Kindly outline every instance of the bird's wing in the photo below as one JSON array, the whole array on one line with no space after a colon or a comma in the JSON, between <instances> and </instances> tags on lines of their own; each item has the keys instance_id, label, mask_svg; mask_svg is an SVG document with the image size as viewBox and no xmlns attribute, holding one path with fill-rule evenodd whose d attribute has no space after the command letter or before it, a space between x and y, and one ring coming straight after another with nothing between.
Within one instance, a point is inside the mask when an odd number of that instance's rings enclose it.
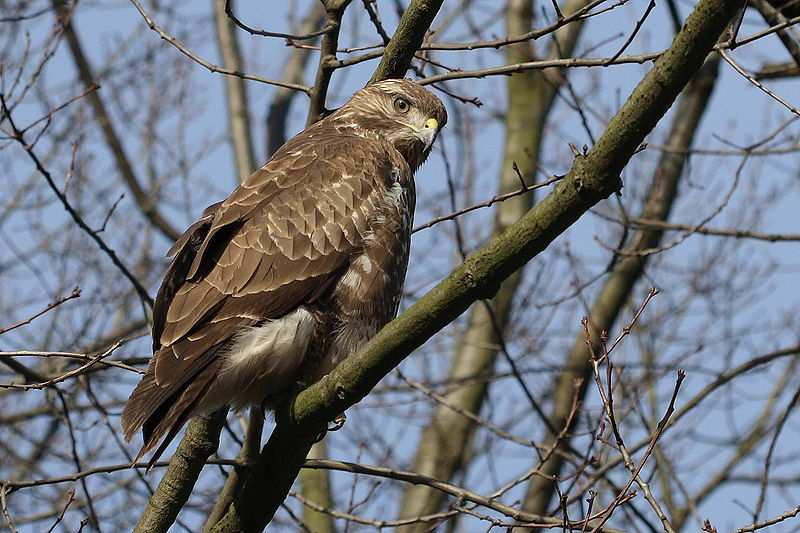
<instances>
[{"instance_id":1,"label":"bird's wing","mask_svg":"<svg viewBox=\"0 0 800 533\"><path fill-rule=\"evenodd\" d=\"M145 452L169 429L182 422L208 388L219 367L218 351L243 327L279 317L321 296L342 274L353 254L358 251L380 206L387 187L399 172L411 173L395 153L386 150L385 144L357 137L317 131L310 135L303 133L285 145L266 166L251 176L224 201L206 210L203 217L186 231L173 248L174 258L157 297L154 313L154 354L147 372L124 408L122 423L127 439L140 427L145 427Z\"/></svg>"}]
</instances>

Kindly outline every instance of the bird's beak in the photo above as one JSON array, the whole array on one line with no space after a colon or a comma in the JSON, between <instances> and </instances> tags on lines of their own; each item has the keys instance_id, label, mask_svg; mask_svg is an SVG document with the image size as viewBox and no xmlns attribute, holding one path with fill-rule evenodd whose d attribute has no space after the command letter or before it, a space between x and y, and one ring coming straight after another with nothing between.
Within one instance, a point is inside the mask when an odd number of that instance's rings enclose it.
<instances>
[{"instance_id":1,"label":"bird's beak","mask_svg":"<svg viewBox=\"0 0 800 533\"><path fill-rule=\"evenodd\" d=\"M437 119L433 118L427 119L423 128L417 130L417 136L423 141L426 150L430 149L439 131L439 125Z\"/></svg>"}]
</instances>

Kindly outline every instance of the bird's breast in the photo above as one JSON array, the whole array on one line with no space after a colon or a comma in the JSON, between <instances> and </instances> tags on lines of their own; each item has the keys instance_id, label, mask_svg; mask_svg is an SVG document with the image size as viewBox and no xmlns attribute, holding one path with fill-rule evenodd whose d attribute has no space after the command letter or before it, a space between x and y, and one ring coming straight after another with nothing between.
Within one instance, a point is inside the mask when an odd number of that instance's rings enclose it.
<instances>
[{"instance_id":1,"label":"bird's breast","mask_svg":"<svg viewBox=\"0 0 800 533\"><path fill-rule=\"evenodd\" d=\"M387 323L395 316L399 305L408 263L414 204L413 190L395 182L385 193L377 211L372 218L369 234L365 236L362 249L351 260L346 270L336 285L333 295L333 301L336 314L331 350L331 362L334 366L343 358L359 349Z\"/></svg>"}]
</instances>

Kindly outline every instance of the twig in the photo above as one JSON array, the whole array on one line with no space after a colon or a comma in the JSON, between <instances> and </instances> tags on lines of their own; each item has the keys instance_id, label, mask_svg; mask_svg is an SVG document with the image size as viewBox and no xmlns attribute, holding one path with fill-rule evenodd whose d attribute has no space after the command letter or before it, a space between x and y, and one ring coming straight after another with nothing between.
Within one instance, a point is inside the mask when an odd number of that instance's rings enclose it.
<instances>
[{"instance_id":1,"label":"twig","mask_svg":"<svg viewBox=\"0 0 800 533\"><path fill-rule=\"evenodd\" d=\"M148 469L151 465L146 462L140 462L135 464L127 463L107 465L95 467L71 474L62 476L32 480L18 481L11 480L3 481L2 485L7 487L9 494L21 489L64 483L74 482L93 475L113 473L133 469ZM213 459L208 459L205 464L229 466L243 466L243 463L235 460ZM161 468L169 466L169 461L160 461L153 464L152 467L157 468Z\"/></svg>"},{"instance_id":2,"label":"twig","mask_svg":"<svg viewBox=\"0 0 800 533\"><path fill-rule=\"evenodd\" d=\"M376 4L375 0L363 0L364 7L367 12L372 23L383 42L384 46L388 44L390 40L390 38L384 29L376 10L373 4Z\"/></svg>"},{"instance_id":3,"label":"twig","mask_svg":"<svg viewBox=\"0 0 800 533\"><path fill-rule=\"evenodd\" d=\"M777 350L754 358L741 364L736 367L721 374L713 381L704 387L671 416L665 425L663 432L672 427L685 416L691 412L713 393L737 377L781 358L800 354L800 343L789 347ZM592 477L597 478L604 475L622 462L622 457L610 460L597 469ZM648 437L627 448L633 453L649 445L652 440Z\"/></svg>"},{"instance_id":4,"label":"twig","mask_svg":"<svg viewBox=\"0 0 800 533\"><path fill-rule=\"evenodd\" d=\"M0 335L31 323L35 319L43 315L62 304L70 300L80 297L81 293L80 289L77 286L69 295L61 298L47 305L47 307L41 311L26 319L4 328L0 328Z\"/></svg>"},{"instance_id":5,"label":"twig","mask_svg":"<svg viewBox=\"0 0 800 533\"><path fill-rule=\"evenodd\" d=\"M748 80L752 84L783 106L795 115L800 116L800 109L793 106L781 97L765 86L753 76L745 71L745 70L734 61L728 52L724 50L720 50L720 53L723 59L737 72Z\"/></svg>"},{"instance_id":6,"label":"twig","mask_svg":"<svg viewBox=\"0 0 800 533\"><path fill-rule=\"evenodd\" d=\"M750 0L755 7L759 12L764 20L771 26L786 22L786 17L767 0ZM800 67L800 45L790 32L786 30L781 30L776 33L784 46L794 60L795 66Z\"/></svg>"},{"instance_id":7,"label":"twig","mask_svg":"<svg viewBox=\"0 0 800 533\"><path fill-rule=\"evenodd\" d=\"M552 67L567 68L607 66L625 64L641 64L656 60L665 52L653 52L637 55L621 56L615 59L611 58L572 58L525 62L473 70L467 70L452 72L431 76L417 80L420 84L425 85L453 79L480 78L502 75L508 75L529 70L539 70ZM737 47L750 43L800 22L800 16L798 16L741 40L737 42ZM725 44L719 44L713 48L721 52L731 47ZM794 112L799 113L792 107L783 101L778 100ZM742 71L741 73L752 81L758 81Z\"/></svg>"},{"instance_id":8,"label":"twig","mask_svg":"<svg viewBox=\"0 0 800 533\"><path fill-rule=\"evenodd\" d=\"M55 521L49 529L47 533L51 533L54 531L58 524L62 522L63 518L69 507L75 499L75 490L71 488L67 491L67 500L64 505L61 511L57 517Z\"/></svg>"},{"instance_id":9,"label":"twig","mask_svg":"<svg viewBox=\"0 0 800 533\"><path fill-rule=\"evenodd\" d=\"M417 473L383 467L331 460L307 460L303 468L321 468L393 479L405 482L426 485L455 497L460 501L467 501L495 511L514 520L527 522L526 527L558 528L564 526L563 519L542 516L520 510L463 488L444 481ZM578 521L570 521L565 525L572 530L580 530L584 520ZM610 532L606 527L599 530ZM591 519L599 518L599 513Z\"/></svg>"},{"instance_id":10,"label":"twig","mask_svg":"<svg viewBox=\"0 0 800 533\"><path fill-rule=\"evenodd\" d=\"M96 357L85 353L69 352L43 351L19 350L21 351L0 351L0 360L9 357L27 357L64 358L87 361L92 361ZM101 360L96 360L96 364L102 366L114 367L139 374L144 374L144 370L129 365L119 361Z\"/></svg>"},{"instance_id":11,"label":"twig","mask_svg":"<svg viewBox=\"0 0 800 533\"><path fill-rule=\"evenodd\" d=\"M563 179L565 176L555 176L543 182L530 185L508 193L497 195L487 200L454 212L449 214L434 218L427 222L414 228L412 234L431 227L442 222L455 219L465 214L478 209L489 207L496 203L501 202L537 189L551 185Z\"/></svg>"},{"instance_id":12,"label":"twig","mask_svg":"<svg viewBox=\"0 0 800 533\"><path fill-rule=\"evenodd\" d=\"M678 391L685 378L684 370L679 370L673 394L666 412L658 424L651 438L650 443L637 467L626 447L615 416L612 384L613 366L610 355L622 339L628 335L638 320L648 304L657 293L657 289L651 289L629 323L624 328L610 348L608 348L604 339L605 335L601 335L600 354L596 354L589 328L588 319L584 318L583 323L585 341L590 353L594 377L602 402L606 416L611 425L615 440L626 467L630 472L631 476L627 483L609 507L598 524L591 530L595 532L609 520L620 499L627 494L630 487L634 481L641 488L647 500L661 521L666 533L676 533L669 520L650 490L649 485L641 478L640 473L656 444L674 411L674 406ZM605 361L607 369L607 392L603 386L599 366Z\"/></svg>"},{"instance_id":13,"label":"twig","mask_svg":"<svg viewBox=\"0 0 800 533\"><path fill-rule=\"evenodd\" d=\"M211 63L197 55L193 52L175 37L167 33L159 26L154 21L147 13L139 0L130 0L134 5L150 29L156 32L159 36L177 49L187 57L209 70L210 72L239 77L243 79L259 82L275 86L302 92L308 95L312 92L310 88L302 85L275 80L224 68Z\"/></svg>"},{"instance_id":14,"label":"twig","mask_svg":"<svg viewBox=\"0 0 800 533\"><path fill-rule=\"evenodd\" d=\"M770 470L774 452L780 435L789 416L796 406L800 397L800 388L794 394L788 405L779 419L772 438L770 442L767 454L764 463L763 474L762 472L760 491L754 514L754 521L757 521L765 502Z\"/></svg>"},{"instance_id":15,"label":"twig","mask_svg":"<svg viewBox=\"0 0 800 533\"><path fill-rule=\"evenodd\" d=\"M153 195L142 186L130 158L126 152L121 138L116 128L115 123L98 91L95 74L71 20L76 4L70 5L62 0L51 0L58 16L58 23L65 37L81 83L86 87L87 100L93 111L95 120L103 135L106 144L114 159L119 175L132 194L137 206L151 225L171 240L175 240L180 236L180 232L168 222L155 205Z\"/></svg>"},{"instance_id":16,"label":"twig","mask_svg":"<svg viewBox=\"0 0 800 533\"><path fill-rule=\"evenodd\" d=\"M627 221L631 226L638 228L667 230L670 231L680 231L719 237L729 237L739 239L747 239L768 241L773 243L778 242L793 242L800 241L800 233L766 233L754 231L735 229L716 228L700 227L696 224L688 224L668 222L656 219L632 218ZM625 222L611 216L595 212L593 214L608 221L618 224L625 224Z\"/></svg>"},{"instance_id":17,"label":"twig","mask_svg":"<svg viewBox=\"0 0 800 533\"><path fill-rule=\"evenodd\" d=\"M793 509L775 518L759 523L737 529L734 533L750 533L779 523L791 518L793 518L800 514L800 506L798 506Z\"/></svg>"},{"instance_id":18,"label":"twig","mask_svg":"<svg viewBox=\"0 0 800 533\"><path fill-rule=\"evenodd\" d=\"M282 38L288 41L298 41L309 40L329 32L332 28L327 25L321 29L300 34L292 34L255 29L243 23L240 19L236 17L231 8L230 4L230 0L225 0L225 13L238 27L251 34L260 36Z\"/></svg>"},{"instance_id":19,"label":"twig","mask_svg":"<svg viewBox=\"0 0 800 533\"><path fill-rule=\"evenodd\" d=\"M311 509L319 513L324 513L336 518L359 524L372 526L378 529L389 528L394 528L412 524L433 522L453 517L459 513L457 509L413 518L392 520L380 520L370 519L328 508L310 500L299 493L291 491L287 495L298 500L302 505Z\"/></svg>"},{"instance_id":20,"label":"twig","mask_svg":"<svg viewBox=\"0 0 800 533\"><path fill-rule=\"evenodd\" d=\"M5 388L25 390L40 389L51 386L81 374L97 363L97 362L110 355L122 344L122 341L118 341L107 350L99 354L86 363L77 368L45 381L36 383L18 384L0 384L0 388Z\"/></svg>"},{"instance_id":21,"label":"twig","mask_svg":"<svg viewBox=\"0 0 800 533\"><path fill-rule=\"evenodd\" d=\"M471 420L501 438L528 448L536 448L535 443L530 439L525 439L512 434L504 430L490 421L476 414L466 410L443 396L438 394L429 388L408 378L398 369L396 371L400 378L412 388L419 391L439 404Z\"/></svg>"},{"instance_id":22,"label":"twig","mask_svg":"<svg viewBox=\"0 0 800 533\"><path fill-rule=\"evenodd\" d=\"M617 53L608 60L608 64L612 63L621 56L635 38L651 11L655 8L656 4L655 0L650 0L650 1L645 11L642 16L637 22L631 34Z\"/></svg>"},{"instance_id":23,"label":"twig","mask_svg":"<svg viewBox=\"0 0 800 533\"><path fill-rule=\"evenodd\" d=\"M8 484L4 483L0 486L0 511L2 511L3 516L9 529L10 533L17 533L17 530L11 517L8 507L7 495L10 493Z\"/></svg>"}]
</instances>

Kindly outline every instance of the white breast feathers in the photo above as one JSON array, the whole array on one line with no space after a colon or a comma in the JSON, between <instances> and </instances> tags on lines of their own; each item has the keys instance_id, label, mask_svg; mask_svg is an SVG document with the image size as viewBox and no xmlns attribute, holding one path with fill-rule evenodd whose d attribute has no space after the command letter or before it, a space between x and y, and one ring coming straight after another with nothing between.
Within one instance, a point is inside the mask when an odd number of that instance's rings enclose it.
<instances>
[{"instance_id":1,"label":"white breast feathers","mask_svg":"<svg viewBox=\"0 0 800 533\"><path fill-rule=\"evenodd\" d=\"M244 328L235 337L228 351L227 360L203 402L203 410L208 411L226 404L221 398L233 398L229 403L237 409L249 404L259 404L265 397L279 394L294 383L296 374L305 357L315 325L315 319L309 311L301 307L278 319L270 320L259 326Z\"/></svg>"}]
</instances>

